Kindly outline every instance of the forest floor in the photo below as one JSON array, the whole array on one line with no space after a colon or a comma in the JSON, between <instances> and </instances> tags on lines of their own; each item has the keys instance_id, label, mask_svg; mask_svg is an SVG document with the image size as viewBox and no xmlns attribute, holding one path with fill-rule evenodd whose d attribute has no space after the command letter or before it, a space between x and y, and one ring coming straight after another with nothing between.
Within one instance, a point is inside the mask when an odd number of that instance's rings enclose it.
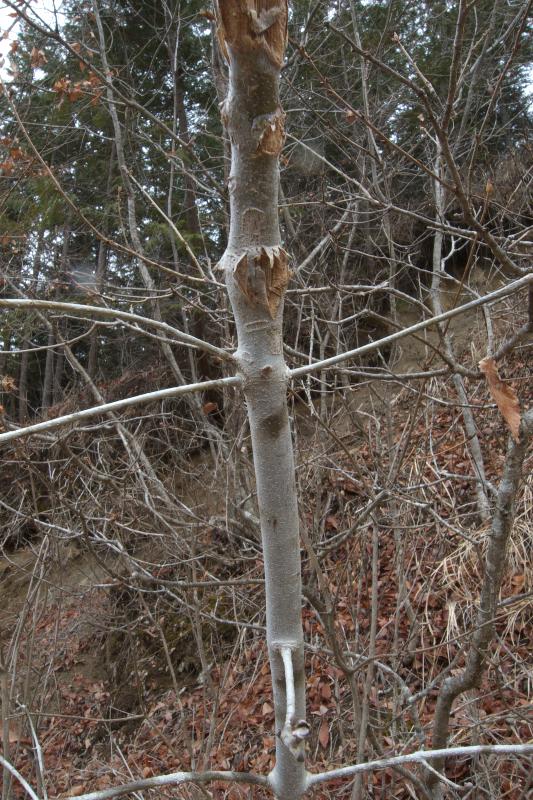
<instances>
[{"instance_id":1,"label":"forest floor","mask_svg":"<svg viewBox=\"0 0 533 800\"><path fill-rule=\"evenodd\" d=\"M174 643L176 672L172 677L162 655L143 643L138 675L129 674L133 664L120 651L141 652L138 635L128 635L128 612L117 621L115 606L132 602L120 580L120 558L103 562L77 547L60 545L45 537L0 558L0 639L14 633L18 640L19 676L15 692L17 712L9 719L9 743L12 761L35 786L38 782L28 710L42 749L48 795L77 794L142 777L190 767L270 771L275 745L268 662L259 618L254 618L255 629L238 628L222 635L224 655L206 677L196 655L191 619L183 614L182 631ZM429 523L415 537L406 530L405 575L412 606L422 623L414 637L406 611L398 608L398 538L393 523L380 529L379 556L379 633L376 640L376 657L395 667L413 694L424 688L461 649L478 592L485 526L473 527L472 542L451 536L445 549ZM532 741L533 717L531 670L533 565L533 484L529 478L524 488L502 598L519 597L497 621L498 653L478 694L458 703L452 718L451 734L454 745L476 743L480 730L490 722L493 743ZM349 690L341 669L322 654L329 648L321 618L308 602L303 611L307 648L308 710L312 731L308 763L313 771L356 760L357 740L350 733L353 713ZM346 538L326 552L323 562L339 625L346 640L364 640L370 625L370 572L358 568L369 555L369 541L362 536L355 542ZM336 432L345 445L334 454L342 472L333 472L321 491L334 499L323 521L325 535L333 538L345 527L351 505L356 505L362 487L349 456L371 465L374 457L363 437L347 436L348 415ZM440 465L454 475L470 470L465 441L459 442L453 424L456 408L443 402L432 412L431 433ZM506 430L483 388L475 420L482 431L488 480L498 483L505 452ZM397 698L381 689L377 679L370 693L370 716L383 728L389 715L390 732L383 739L393 745L400 734L393 712ZM505 378L514 384L524 409L532 405L533 394L527 357L519 350L505 362ZM427 419L414 425L402 473L409 477L426 474ZM391 386L389 410L398 439L413 407L413 394ZM383 401L365 384L353 390L351 407L354 412L385 414ZM397 372L421 367L426 351L421 340L404 341L398 352ZM520 798L523 785L505 760L493 765L502 797ZM388 770L374 774L375 796L408 797L399 776ZM457 351L476 350L478 340L463 318L452 323ZM426 734L430 729L438 684L419 705L419 722ZM243 789L214 786L210 791L213 798L248 796ZM469 767L459 760L447 772L452 780L461 781ZM246 566L246 578L262 579L262 564L259 558ZM156 638L163 619L145 620L148 638ZM261 586L250 587L248 603L261 608ZM221 533L207 526L198 537L210 542ZM237 558L222 577L241 578ZM341 797L341 781L329 786L330 796ZM458 491L468 498L473 490L467 479ZM304 570L304 584L312 583L312 576ZM448 515L445 497L439 512ZM324 500L310 497L308 507ZM484 353L472 353L474 364Z\"/></svg>"}]
</instances>

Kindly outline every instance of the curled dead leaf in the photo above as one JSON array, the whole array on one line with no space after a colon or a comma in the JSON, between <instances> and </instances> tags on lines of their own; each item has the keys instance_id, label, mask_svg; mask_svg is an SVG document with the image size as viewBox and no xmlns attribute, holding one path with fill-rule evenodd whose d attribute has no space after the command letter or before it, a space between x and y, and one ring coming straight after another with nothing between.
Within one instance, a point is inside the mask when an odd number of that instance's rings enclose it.
<instances>
[{"instance_id":1,"label":"curled dead leaf","mask_svg":"<svg viewBox=\"0 0 533 800\"><path fill-rule=\"evenodd\" d=\"M17 390L17 386L15 381L13 377L8 375L0 376L0 388L5 392L13 392Z\"/></svg>"},{"instance_id":2,"label":"curled dead leaf","mask_svg":"<svg viewBox=\"0 0 533 800\"><path fill-rule=\"evenodd\" d=\"M496 364L493 358L484 358L479 363L479 369L485 375L491 395L496 403L501 414L506 422L508 427L515 442L519 442L519 432L521 419L519 402L515 391L510 385L501 380L497 368Z\"/></svg>"},{"instance_id":3,"label":"curled dead leaf","mask_svg":"<svg viewBox=\"0 0 533 800\"><path fill-rule=\"evenodd\" d=\"M47 62L47 57L43 51L35 47L33 47L30 54L30 63L33 68L38 68L45 65Z\"/></svg>"},{"instance_id":4,"label":"curled dead leaf","mask_svg":"<svg viewBox=\"0 0 533 800\"><path fill-rule=\"evenodd\" d=\"M329 742L329 726L327 720L323 719L321 723L320 730L319 729L318 739L321 746L325 749Z\"/></svg>"}]
</instances>

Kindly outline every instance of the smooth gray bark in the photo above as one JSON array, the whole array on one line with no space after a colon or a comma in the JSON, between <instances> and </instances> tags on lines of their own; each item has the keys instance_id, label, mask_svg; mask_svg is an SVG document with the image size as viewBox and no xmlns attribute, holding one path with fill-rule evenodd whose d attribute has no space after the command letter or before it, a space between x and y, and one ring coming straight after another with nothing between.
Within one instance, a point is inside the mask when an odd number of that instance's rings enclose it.
<instances>
[{"instance_id":1,"label":"smooth gray bark","mask_svg":"<svg viewBox=\"0 0 533 800\"><path fill-rule=\"evenodd\" d=\"M268 780L279 800L296 800L306 789L303 746L305 735L305 696L298 513L294 464L286 397L288 374L282 351L282 323L283 299L288 279L287 255L281 246L278 216L279 155L284 139L284 115L279 104L279 74L285 48L287 17L287 3L265 2L260 13L245 10L237 0L220 0L217 9L218 33L222 51L229 64L229 87L221 112L231 141L230 204L230 229L227 249L221 261L238 333L237 365L242 376L251 433L264 558L268 649L271 667L276 721L276 765ZM290 681L292 719L287 727L287 700L282 648L290 650L294 693Z\"/></svg>"}]
</instances>

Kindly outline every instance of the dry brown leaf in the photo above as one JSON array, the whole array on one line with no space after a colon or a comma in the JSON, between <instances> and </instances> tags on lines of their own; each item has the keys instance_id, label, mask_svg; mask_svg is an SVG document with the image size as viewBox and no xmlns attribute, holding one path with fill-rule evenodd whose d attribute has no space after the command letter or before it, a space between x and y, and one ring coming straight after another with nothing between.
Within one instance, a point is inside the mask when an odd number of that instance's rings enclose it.
<instances>
[{"instance_id":1,"label":"dry brown leaf","mask_svg":"<svg viewBox=\"0 0 533 800\"><path fill-rule=\"evenodd\" d=\"M33 47L30 54L30 63L33 68L38 68L43 66L47 63L47 59L45 53L41 50Z\"/></svg>"},{"instance_id":2,"label":"dry brown leaf","mask_svg":"<svg viewBox=\"0 0 533 800\"><path fill-rule=\"evenodd\" d=\"M520 405L515 391L510 385L501 380L499 376L496 364L493 358L485 358L479 362L479 369L486 377L490 392L509 428L512 436L516 443L519 441L519 431L521 419L520 414Z\"/></svg>"},{"instance_id":3,"label":"dry brown leaf","mask_svg":"<svg viewBox=\"0 0 533 800\"><path fill-rule=\"evenodd\" d=\"M332 693L330 685L326 683L325 683L321 685L321 695L324 700L328 700L331 699Z\"/></svg>"},{"instance_id":4,"label":"dry brown leaf","mask_svg":"<svg viewBox=\"0 0 533 800\"><path fill-rule=\"evenodd\" d=\"M5 375L0 378L0 388L5 392L13 392L17 390L17 386L13 377L8 375Z\"/></svg>"},{"instance_id":5,"label":"dry brown leaf","mask_svg":"<svg viewBox=\"0 0 533 800\"><path fill-rule=\"evenodd\" d=\"M338 518L334 515L330 515L326 517L325 526L327 530L335 530L335 531L339 530L340 524Z\"/></svg>"},{"instance_id":6,"label":"dry brown leaf","mask_svg":"<svg viewBox=\"0 0 533 800\"><path fill-rule=\"evenodd\" d=\"M321 745L324 750L327 746L329 741L329 726L327 720L323 719L321 724L319 733L318 738Z\"/></svg>"},{"instance_id":7,"label":"dry brown leaf","mask_svg":"<svg viewBox=\"0 0 533 800\"><path fill-rule=\"evenodd\" d=\"M13 721L9 724L8 737L8 742L13 744L18 742L21 737L19 726L15 724L15 721Z\"/></svg>"}]
</instances>

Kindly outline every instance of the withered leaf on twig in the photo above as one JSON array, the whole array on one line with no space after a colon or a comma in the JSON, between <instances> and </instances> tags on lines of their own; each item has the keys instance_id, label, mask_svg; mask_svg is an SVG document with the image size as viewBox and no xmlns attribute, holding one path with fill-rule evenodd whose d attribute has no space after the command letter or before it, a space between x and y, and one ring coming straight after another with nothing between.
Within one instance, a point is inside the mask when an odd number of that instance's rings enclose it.
<instances>
[{"instance_id":1,"label":"withered leaf on twig","mask_svg":"<svg viewBox=\"0 0 533 800\"><path fill-rule=\"evenodd\" d=\"M519 431L521 419L519 402L515 391L510 385L501 380L499 376L496 364L493 358L484 358L479 363L479 369L485 375L489 388L490 392L509 428L512 436L516 443L519 441Z\"/></svg>"}]
</instances>

